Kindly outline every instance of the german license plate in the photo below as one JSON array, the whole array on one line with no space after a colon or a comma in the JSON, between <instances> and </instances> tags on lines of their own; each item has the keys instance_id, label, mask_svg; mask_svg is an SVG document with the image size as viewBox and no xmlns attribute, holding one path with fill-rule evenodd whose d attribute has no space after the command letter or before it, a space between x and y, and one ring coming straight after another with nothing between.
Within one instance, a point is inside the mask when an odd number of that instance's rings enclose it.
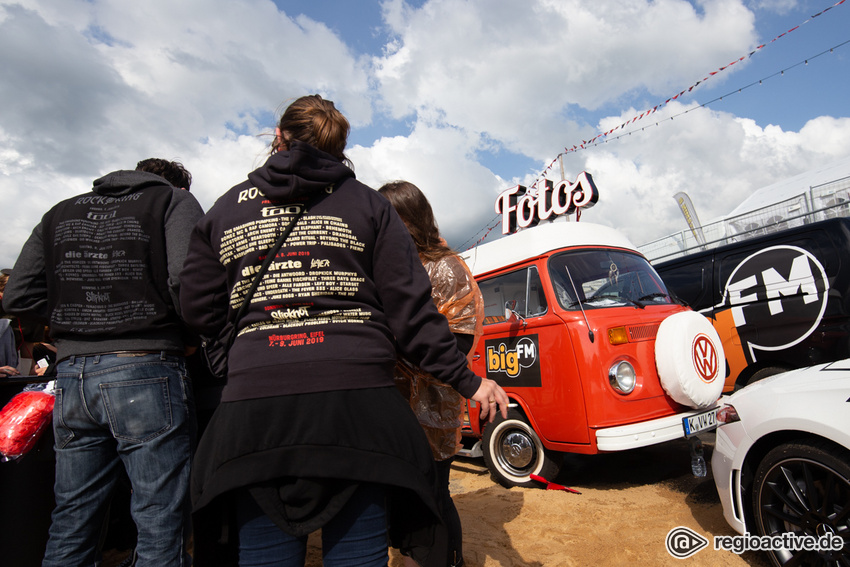
<instances>
[{"instance_id":1,"label":"german license plate","mask_svg":"<svg viewBox=\"0 0 850 567\"><path fill-rule=\"evenodd\" d=\"M709 431L716 429L718 425L717 420L717 413L719 408L714 408L682 419L685 433L685 437L690 437L699 433Z\"/></svg>"}]
</instances>

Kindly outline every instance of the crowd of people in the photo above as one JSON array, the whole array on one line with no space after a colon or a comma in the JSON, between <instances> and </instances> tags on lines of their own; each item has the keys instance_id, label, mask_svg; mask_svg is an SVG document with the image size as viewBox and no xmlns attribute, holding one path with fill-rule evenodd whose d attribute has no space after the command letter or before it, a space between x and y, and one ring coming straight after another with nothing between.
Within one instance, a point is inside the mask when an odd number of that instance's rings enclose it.
<instances>
[{"instance_id":1,"label":"crowd of people","mask_svg":"<svg viewBox=\"0 0 850 567\"><path fill-rule=\"evenodd\" d=\"M12 376L31 375L41 376L52 372L51 365L55 363L55 357L56 349L49 337L49 328L43 323L35 320L7 315L0 306L0 378ZM4 294L7 282L13 271L11 268L0 269L0 304Z\"/></svg>"},{"instance_id":2,"label":"crowd of people","mask_svg":"<svg viewBox=\"0 0 850 567\"><path fill-rule=\"evenodd\" d=\"M408 566L439 567L463 565L461 524L447 485L452 459L460 447L461 416L465 398L480 404L482 420L507 415L508 397L500 386L471 372L468 360L482 331L482 297L468 268L441 238L427 197L412 183L396 180L377 191L357 181L345 151L350 124L331 102L313 94L293 101L281 115L267 161L224 195L205 213L190 191L192 177L179 162L152 158L95 180L91 192L62 201L46 212L23 247L13 269L0 280L4 318L0 320L0 375L47 374L54 380L55 498L43 567L98 564L102 550L102 529L113 497L128 480L129 508L138 534L129 564L138 566L221 565L232 557L215 545L230 544L239 565L304 566L308 535L321 529L323 562L329 566L386 566L390 546L400 550ZM217 345L227 353L226 380L216 382L200 356ZM49 333L33 341L13 334L27 320ZM33 367L21 368L20 358L31 360Z\"/></svg>"}]
</instances>

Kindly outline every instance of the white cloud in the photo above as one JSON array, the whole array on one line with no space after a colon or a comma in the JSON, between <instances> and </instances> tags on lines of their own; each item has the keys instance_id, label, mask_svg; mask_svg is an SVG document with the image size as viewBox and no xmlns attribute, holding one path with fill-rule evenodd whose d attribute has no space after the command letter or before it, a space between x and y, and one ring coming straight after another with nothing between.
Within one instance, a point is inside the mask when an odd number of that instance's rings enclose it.
<instances>
[{"instance_id":1,"label":"white cloud","mask_svg":"<svg viewBox=\"0 0 850 567\"><path fill-rule=\"evenodd\" d=\"M205 207L264 160L274 120L289 99L315 91L332 98L361 134L387 126L393 133L348 149L359 178L374 187L390 179L405 178L421 186L433 204L442 232L459 246L491 225L495 194L517 183L534 183L528 162L544 168L567 146L621 124L750 50L768 34L758 32L750 0L584 2L580 0L429 0L416 7L401 0L384 1L384 27L363 25L363 32L389 31L384 53L358 57L327 25L293 13L284 13L268 0L149 0L133 3L117 0L28 0L22 3L0 2L0 131L0 206L7 220L0 241L0 264L9 265L37 220L55 201L89 189L93 178L151 156L181 160L194 175L193 191ZM582 219L622 228L637 245L685 227L672 194L688 191L704 223L726 213L753 190L850 154L850 118L815 116L797 132L759 124L748 118L676 102L637 124L633 135L564 157L566 176L573 179L582 169L592 173L601 191L600 203ZM503 180L485 165L494 155L519 155L526 165ZM720 85L752 62L748 60L709 80ZM691 109L671 122L663 118Z\"/></svg>"},{"instance_id":2,"label":"white cloud","mask_svg":"<svg viewBox=\"0 0 850 567\"><path fill-rule=\"evenodd\" d=\"M385 4L396 39L386 55L375 59L375 72L384 101L397 118L417 113L436 115L447 124L461 124L474 132L484 132L513 151L543 160L567 140L592 136L587 126L576 119L576 111L614 105L626 95L641 91L662 98L703 77L694 76L694 69L715 69L746 52L756 40L752 14L737 0L721 0L704 3L702 14L684 0L597 2L539 0L534 2L493 2L485 0L432 0L417 11L400 5L398 0Z\"/></svg>"},{"instance_id":3,"label":"white cloud","mask_svg":"<svg viewBox=\"0 0 850 567\"><path fill-rule=\"evenodd\" d=\"M48 207L25 192L49 182L50 203L89 189L92 180L113 169L132 169L138 160L152 156L181 160L195 176L194 192L206 203L225 189L221 183L243 180L250 167L258 165L259 146L267 140L249 138L273 130L274 114L290 99L315 91L333 99L355 125L371 122L372 113L366 60L357 60L344 43L323 24L281 13L269 0L187 0L176 3L162 0L128 3L121 0L68 1L59 4L45 0L30 0L23 4L0 2L0 99L8 103L0 106L0 208L27 230L6 235L0 261L11 264L28 233Z\"/></svg>"},{"instance_id":4,"label":"white cloud","mask_svg":"<svg viewBox=\"0 0 850 567\"><path fill-rule=\"evenodd\" d=\"M510 151L534 158L544 167L565 147L620 125L686 87L751 50L758 42L753 13L739 0L691 3L681 0L594 2L542 0L524 3L477 0L433 0L416 9L399 0L384 2L386 20L395 37L384 54L373 61L383 103L395 117L405 117L416 125L413 130L462 128L467 135L462 159L474 163L475 151L494 140ZM592 172L600 187L601 201L583 219L622 228L638 245L681 229L685 226L672 195L679 190L689 192L704 222L723 215L754 190L850 152L845 141L850 125L845 120L815 119L798 133L784 132L776 126L759 127L754 121L674 101L643 122L654 127L642 132L639 123L618 132L636 130L632 136L565 157L568 179L585 170ZM466 225L492 214L492 178L476 190L465 183L454 184L475 197L467 201L474 211L487 211L466 217ZM583 123L588 110L596 113L636 97L646 104L600 120L597 124ZM718 85L751 62L745 60L708 80ZM420 183L440 188L444 184L428 181L428 167ZM400 155L394 157L397 167L413 167ZM672 122L664 119L692 109ZM533 176L523 176L525 185L534 182ZM467 226L470 235L483 226ZM455 226L443 220L443 228ZM380 142L373 150L382 153Z\"/></svg>"},{"instance_id":5,"label":"white cloud","mask_svg":"<svg viewBox=\"0 0 850 567\"><path fill-rule=\"evenodd\" d=\"M205 210L209 209L217 198L233 186L245 180L248 173L262 164L268 156L268 140L260 137L243 135L237 136L231 134L224 138L209 138L194 150L192 163L193 185L192 190Z\"/></svg>"},{"instance_id":6,"label":"white cloud","mask_svg":"<svg viewBox=\"0 0 850 567\"><path fill-rule=\"evenodd\" d=\"M788 12L800 3L796 0L752 0L752 6L757 9L761 9L767 11L775 12L779 14L783 14Z\"/></svg>"},{"instance_id":7,"label":"white cloud","mask_svg":"<svg viewBox=\"0 0 850 567\"><path fill-rule=\"evenodd\" d=\"M786 132L776 126L759 127L751 120L704 108L671 103L668 113L677 114L690 109L685 115L632 134L571 158L572 178L583 168L592 173L600 191L600 203L584 215L584 220L613 226L623 231L636 244L641 245L687 227L672 195L680 191L689 193L701 222L706 224L726 214L756 190L850 155L850 118L819 117L810 121L798 132ZM629 111L622 116L609 119L610 125L634 114Z\"/></svg>"},{"instance_id":8,"label":"white cloud","mask_svg":"<svg viewBox=\"0 0 850 567\"><path fill-rule=\"evenodd\" d=\"M508 187L510 183L500 179L474 159L472 152L478 145L477 137L460 128L436 127L418 124L410 136L379 139L370 148L354 147L347 153L354 163L357 178L376 189L388 181L403 179L416 184L429 199L444 237L455 246L463 244L477 228L484 227L494 218L493 203L498 192Z\"/></svg>"}]
</instances>

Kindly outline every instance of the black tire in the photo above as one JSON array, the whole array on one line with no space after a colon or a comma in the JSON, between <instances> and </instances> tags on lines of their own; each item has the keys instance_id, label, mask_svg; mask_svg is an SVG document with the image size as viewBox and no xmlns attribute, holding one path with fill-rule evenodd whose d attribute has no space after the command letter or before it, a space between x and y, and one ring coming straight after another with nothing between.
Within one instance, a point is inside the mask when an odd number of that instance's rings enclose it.
<instances>
[{"instance_id":1,"label":"black tire","mask_svg":"<svg viewBox=\"0 0 850 567\"><path fill-rule=\"evenodd\" d=\"M484 459L493 479L503 486L509 488L515 486L530 487L541 485L529 478L532 473L551 481L558 475L563 454L546 450L536 433L520 412L514 409L509 409L507 419L498 416L494 421L486 426L483 436L482 447Z\"/></svg>"},{"instance_id":2,"label":"black tire","mask_svg":"<svg viewBox=\"0 0 850 567\"><path fill-rule=\"evenodd\" d=\"M774 565L780 566L790 562L795 565L850 565L850 452L823 441L798 441L784 444L772 449L761 461L755 471L752 495L752 507L755 529L758 535L781 536L786 532L818 538L826 534L836 534L844 539L842 551L814 551L779 549L767 551Z\"/></svg>"},{"instance_id":3,"label":"black tire","mask_svg":"<svg viewBox=\"0 0 850 567\"><path fill-rule=\"evenodd\" d=\"M787 369L779 367L767 367L759 370L754 373L747 381L746 385L749 385L768 377L788 371Z\"/></svg>"}]
</instances>

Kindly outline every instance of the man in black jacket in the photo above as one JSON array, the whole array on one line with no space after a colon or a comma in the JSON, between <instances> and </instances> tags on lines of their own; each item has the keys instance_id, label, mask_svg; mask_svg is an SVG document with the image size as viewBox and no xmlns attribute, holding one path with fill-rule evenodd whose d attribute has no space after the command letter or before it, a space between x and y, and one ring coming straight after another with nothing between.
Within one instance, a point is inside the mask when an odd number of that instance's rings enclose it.
<instances>
[{"instance_id":1,"label":"man in black jacket","mask_svg":"<svg viewBox=\"0 0 850 567\"><path fill-rule=\"evenodd\" d=\"M184 357L189 337L179 317L179 273L185 257L190 233L203 212L195 198L187 191L191 178L181 165L173 162L169 170L183 171L181 187L171 185L162 171L116 171L94 181L93 191L61 202L48 211L23 247L3 297L3 307L9 313L39 318L49 324L58 352L54 425L56 456L55 507L43 566L95 564L100 530L111 493L123 466L133 486L131 511L138 530L137 565L180 566L189 559L185 549L189 504L187 494L194 435L194 410Z\"/></svg>"}]
</instances>

